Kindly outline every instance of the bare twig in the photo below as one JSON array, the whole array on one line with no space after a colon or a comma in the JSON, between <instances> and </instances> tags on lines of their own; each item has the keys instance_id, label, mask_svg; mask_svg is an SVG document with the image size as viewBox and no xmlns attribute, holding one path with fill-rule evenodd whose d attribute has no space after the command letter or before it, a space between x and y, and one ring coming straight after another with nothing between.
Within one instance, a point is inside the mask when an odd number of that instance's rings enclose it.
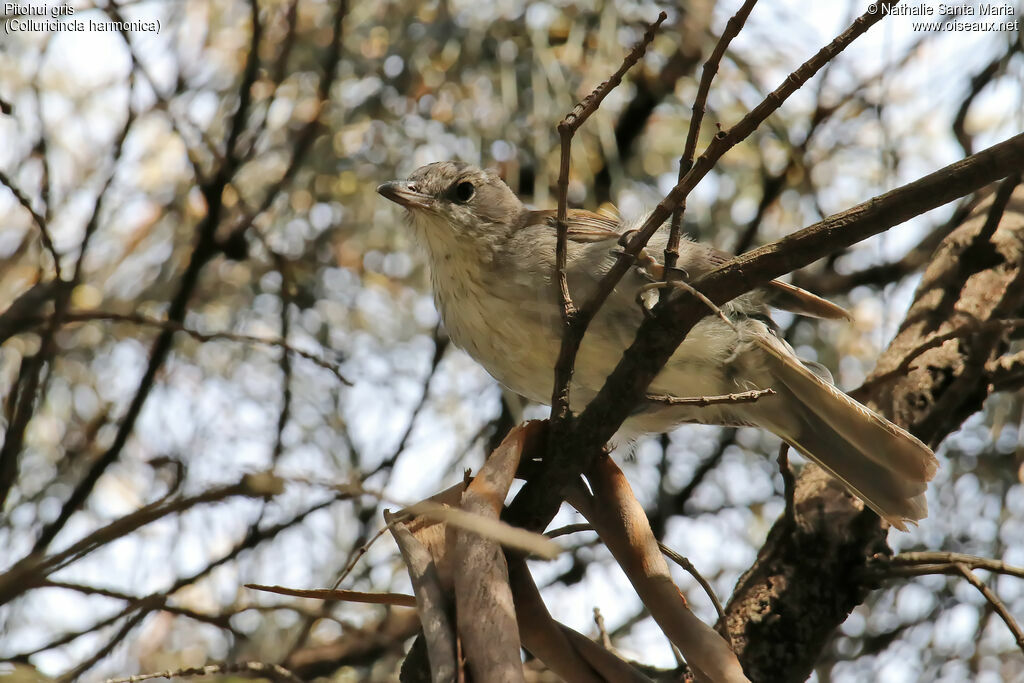
<instances>
[{"instance_id":1,"label":"bare twig","mask_svg":"<svg viewBox=\"0 0 1024 683\"><path fill-rule=\"evenodd\" d=\"M178 579L171 587L163 591L140 597L130 603L119 613L99 621L84 629L67 634L27 652L15 655L13 659L23 659L34 654L62 646L82 636L99 631L140 609L145 611L154 610L175 611L173 607L167 605L167 600L176 592L182 588L196 583L217 568L237 558L240 554L276 537L279 533L296 525L304 520L311 514L327 507L344 498L344 494L339 494L332 498L312 506L285 521L263 529L253 526L241 541L227 552L192 574Z\"/></svg>"},{"instance_id":2,"label":"bare twig","mask_svg":"<svg viewBox=\"0 0 1024 683\"><path fill-rule=\"evenodd\" d=\"M886 573L898 576L910 576L941 573L954 574L960 571L955 569L955 565L961 565L970 569L979 569L1024 579L1024 567L1019 567L994 559L951 552L905 552L892 557L886 564Z\"/></svg>"},{"instance_id":3,"label":"bare twig","mask_svg":"<svg viewBox=\"0 0 1024 683\"><path fill-rule=\"evenodd\" d=\"M89 657L81 662L74 668L57 679L57 683L71 683L80 679L82 675L94 666L110 653L118 643L122 642L133 629L140 624L148 614L148 610L139 608L130 615L115 635Z\"/></svg>"},{"instance_id":4,"label":"bare twig","mask_svg":"<svg viewBox=\"0 0 1024 683\"><path fill-rule=\"evenodd\" d=\"M719 67L720 62L733 38L740 32L757 0L746 0L739 10L729 19L718 42L704 65L698 88L692 107L692 113L683 152L679 164L679 170L677 182L681 181L692 168L699 134L711 85ZM665 279L670 282L678 278L680 274L676 268L679 253L678 249L680 240L682 219L686 206L685 196L672 213L669 238L664 253ZM662 299L668 296L669 292L664 290L660 293Z\"/></svg>"},{"instance_id":5,"label":"bare twig","mask_svg":"<svg viewBox=\"0 0 1024 683\"><path fill-rule=\"evenodd\" d=\"M201 179L200 188L206 204L206 214L195 228L196 238L190 259L179 280L178 288L168 305L167 320L182 322L204 266L220 252L216 235L224 211L224 193L239 165L235 143L245 126L251 102L251 88L258 72L258 46L261 29L257 4L254 0L249 5L254 16L247 60L239 90L239 106L234 113L225 142L224 156L212 178ZM100 477L119 458L155 382L157 374L171 351L173 331L164 330L152 344L147 367L110 446L96 460L65 502L54 521L45 526L34 546L33 552L42 552L88 498ZM330 87L337 72L340 53L341 26L348 4L340 1L334 16L332 40L324 58L324 75L320 83L320 107L327 101ZM293 175L298 163L310 146L316 128L316 116L296 138L290 165L269 196L273 196ZM106 8L115 18L120 17L115 6ZM139 65L133 54L133 64Z\"/></svg>"},{"instance_id":6,"label":"bare twig","mask_svg":"<svg viewBox=\"0 0 1024 683\"><path fill-rule=\"evenodd\" d=\"M987 585L983 582L964 564L956 563L955 566L962 576L980 592L1008 627L1013 635L1019 649L1024 650L1024 632L1004 604Z\"/></svg>"},{"instance_id":7,"label":"bare twig","mask_svg":"<svg viewBox=\"0 0 1024 683\"><path fill-rule=\"evenodd\" d=\"M238 674L259 676L275 681L283 681L289 683L302 683L302 679L281 665L259 662L244 662L235 664L208 665L200 667L185 668L154 673L135 675L127 677L106 679L105 683L139 683L160 678L184 678Z\"/></svg>"},{"instance_id":8,"label":"bare twig","mask_svg":"<svg viewBox=\"0 0 1024 683\"><path fill-rule=\"evenodd\" d=\"M84 310L69 310L64 317L66 322L108 321L118 323L126 323L155 328L171 332L180 332L200 342L219 341L228 341L240 343L261 345L280 349L288 354L301 357L330 372L338 381L347 386L353 383L342 374L339 366L312 353L289 344L284 338L275 339L252 335L228 332L202 332L186 326L177 320L160 319L136 313L125 314L106 311ZM30 318L21 320L21 331L32 325L45 322L46 318Z\"/></svg>"},{"instance_id":9,"label":"bare twig","mask_svg":"<svg viewBox=\"0 0 1024 683\"><path fill-rule=\"evenodd\" d=\"M97 549L142 527L170 514L178 513L196 506L217 502L236 496L263 497L278 494L282 489L282 481L270 473L244 475L238 483L211 489L194 496L164 501L148 505L130 514L126 515L91 533L62 551L46 557L31 555L21 560L0 577L0 605L27 590L53 572L65 567Z\"/></svg>"},{"instance_id":10,"label":"bare twig","mask_svg":"<svg viewBox=\"0 0 1024 683\"><path fill-rule=\"evenodd\" d=\"M644 400L669 405L682 405L700 407L723 404L737 404L755 402L763 397L772 395L776 393L772 388L762 389L716 396L682 397L654 394L647 394Z\"/></svg>"},{"instance_id":11,"label":"bare twig","mask_svg":"<svg viewBox=\"0 0 1024 683\"><path fill-rule=\"evenodd\" d=\"M586 523L578 523L564 526L545 532L545 536L552 538L556 538L562 536L584 531L595 531L593 525Z\"/></svg>"},{"instance_id":12,"label":"bare twig","mask_svg":"<svg viewBox=\"0 0 1024 683\"><path fill-rule=\"evenodd\" d=\"M371 593L356 591L333 589L295 589L279 586L273 586L257 584L245 584L245 588L293 597L319 599L324 600L378 604L406 607L416 607L416 598L410 595L395 593Z\"/></svg>"},{"instance_id":13,"label":"bare twig","mask_svg":"<svg viewBox=\"0 0 1024 683\"><path fill-rule=\"evenodd\" d=\"M952 127L953 132L965 154L971 154L973 150L973 137L966 132L965 122L971 106L977 97L995 78L1004 69L1011 58L1023 48L1020 39L1010 41L1006 51L992 59L981 71L971 78L969 90L962 101L953 122Z\"/></svg>"},{"instance_id":14,"label":"bare twig","mask_svg":"<svg viewBox=\"0 0 1024 683\"><path fill-rule=\"evenodd\" d=\"M28 212L39 231L42 243L53 259L55 276L57 280L62 279L62 271L60 257L55 247L45 218L34 209L30 198L24 194L7 174L0 171L0 183L10 191L21 206Z\"/></svg>"},{"instance_id":15,"label":"bare twig","mask_svg":"<svg viewBox=\"0 0 1024 683\"><path fill-rule=\"evenodd\" d=\"M258 217L268 210L284 187L291 181L316 138L316 134L321 128L320 117L330 100L330 90L336 78L341 58L341 49L343 25L348 9L348 0L339 0L332 19L332 36L331 41L323 56L322 67L324 73L319 82L317 99L314 110L306 123L295 136L291 145L292 152L288 165L283 173L267 190L258 207L248 211L235 223L228 240L245 233Z\"/></svg>"},{"instance_id":16,"label":"bare twig","mask_svg":"<svg viewBox=\"0 0 1024 683\"><path fill-rule=\"evenodd\" d=\"M720 619L724 619L724 613L722 605L710 584L687 558L662 542L658 542L658 547L663 554L691 575L701 586L713 604ZM572 524L546 532L546 536L552 538L584 531L597 531L592 524Z\"/></svg>"},{"instance_id":17,"label":"bare twig","mask_svg":"<svg viewBox=\"0 0 1024 683\"><path fill-rule=\"evenodd\" d=\"M64 589L86 595L96 595L129 602L132 606L161 603L155 609L203 623L209 624L229 632L236 637L243 637L242 633L231 626L230 620L231 614L206 614L190 609L174 605L167 604L170 595L144 597L92 586L52 580L48 579L40 583L40 587ZM52 644L44 649L52 649ZM116 615L118 619L124 615Z\"/></svg>"},{"instance_id":18,"label":"bare twig","mask_svg":"<svg viewBox=\"0 0 1024 683\"><path fill-rule=\"evenodd\" d=\"M718 615L720 621L724 621L725 617L723 607L715 592L710 584L699 572L689 559L663 543L659 542L659 547L661 552L693 577L698 583L710 599ZM723 637L728 638L728 633L722 633Z\"/></svg>"},{"instance_id":19,"label":"bare twig","mask_svg":"<svg viewBox=\"0 0 1024 683\"><path fill-rule=\"evenodd\" d=\"M360 545L352 554L348 562L338 576L333 585L333 589L337 589L351 573L360 559L365 555L373 544L388 532L388 527L384 526L365 542Z\"/></svg>"},{"instance_id":20,"label":"bare twig","mask_svg":"<svg viewBox=\"0 0 1024 683\"><path fill-rule=\"evenodd\" d=\"M858 18L850 27L793 72L759 104L730 129L719 132L693 166L651 213L626 246L624 252L600 282L596 291L580 310L580 318L588 323L600 308L654 233L664 222L680 203L726 152L745 139L790 96L826 64L883 17L884 12L869 11Z\"/></svg>"},{"instance_id":21,"label":"bare twig","mask_svg":"<svg viewBox=\"0 0 1024 683\"><path fill-rule=\"evenodd\" d=\"M999 227L1006 209L1016 188L1021 182L1022 175L1020 171L1007 176L1001 183L994 196L993 201L988 210L985 223L977 235L976 240L979 244L989 242Z\"/></svg>"},{"instance_id":22,"label":"bare twig","mask_svg":"<svg viewBox=\"0 0 1024 683\"><path fill-rule=\"evenodd\" d=\"M598 636L602 645L605 649L610 651L613 650L613 646L605 626L604 618L599 608L595 606L593 609L593 619L598 631Z\"/></svg>"},{"instance_id":23,"label":"bare twig","mask_svg":"<svg viewBox=\"0 0 1024 683\"><path fill-rule=\"evenodd\" d=\"M270 82L273 90L266 96L266 103L260 112L260 119L251 138L252 142L245 156L250 157L255 146L255 142L265 130L269 112L276 101L282 83L286 76L288 62L296 42L297 34L298 0L290 0L284 13L285 25L285 36L279 41L281 46L277 56L270 70Z\"/></svg>"},{"instance_id":24,"label":"bare twig","mask_svg":"<svg viewBox=\"0 0 1024 683\"><path fill-rule=\"evenodd\" d=\"M79 254L70 281L61 280L59 262L57 266L58 277L55 281L54 310L43 333L40 350L23 366L28 374L25 382L20 388L14 414L6 431L0 453L0 507L2 507L17 475L18 463L27 425L33 414L38 393L45 394L45 385L42 380L43 369L51 360L55 351L55 337L62 324L70 301L71 293L81 277L81 268L88 245L98 225L109 187L116 173L124 142L135 120L133 110L129 107L125 122L114 144L112 167L94 201L92 212L86 224Z\"/></svg>"},{"instance_id":25,"label":"bare twig","mask_svg":"<svg viewBox=\"0 0 1024 683\"><path fill-rule=\"evenodd\" d=\"M291 354L286 350L281 353L279 364L281 369L282 399L279 411L274 443L271 454L271 462L276 463L284 451L284 433L290 417L293 396L292 389L292 376L293 372ZM280 299L281 303L280 320L280 338L283 344L287 344L290 334L290 312L292 300L292 280L287 260L279 254L268 249L273 256L277 270L281 278Z\"/></svg>"},{"instance_id":26,"label":"bare twig","mask_svg":"<svg viewBox=\"0 0 1024 683\"><path fill-rule=\"evenodd\" d=\"M420 414L426 405L430 394L430 390L450 341L448 337L443 335L439 325L433 332L434 351L427 376L423 383L423 389L419 400L411 413L405 429L396 446L389 457L383 459L364 479L383 471L390 471L395 465L399 457L404 453L410 437Z\"/></svg>"},{"instance_id":27,"label":"bare twig","mask_svg":"<svg viewBox=\"0 0 1024 683\"><path fill-rule=\"evenodd\" d=\"M568 227L567 220L568 182L569 178L571 141L576 131L598 108L603 100L621 81L626 72L639 61L654 38L655 33L668 16L662 11L656 21L649 26L643 37L627 55L616 72L573 108L557 126L561 142L560 171L558 181L558 193L556 259L556 279L558 284L564 327L563 339L555 369L555 380L551 404L553 417L557 425L569 416L569 389L576 355L585 327L577 334L574 330L577 312L569 291L566 270Z\"/></svg>"}]
</instances>

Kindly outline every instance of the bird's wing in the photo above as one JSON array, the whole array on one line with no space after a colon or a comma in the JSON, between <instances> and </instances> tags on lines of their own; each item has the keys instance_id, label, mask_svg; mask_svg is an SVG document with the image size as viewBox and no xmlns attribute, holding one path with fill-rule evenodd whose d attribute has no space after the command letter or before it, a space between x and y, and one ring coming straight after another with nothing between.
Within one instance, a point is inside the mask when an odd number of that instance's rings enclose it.
<instances>
[{"instance_id":1,"label":"bird's wing","mask_svg":"<svg viewBox=\"0 0 1024 683\"><path fill-rule=\"evenodd\" d=\"M806 290L778 280L773 280L764 286L770 305L796 314L825 319L852 319L850 313L841 307ZM580 209L571 209L567 211L568 235L569 241L584 244L618 240L621 236L621 222L616 216L591 212ZM727 252L703 244L691 243L701 250L698 258L680 264L686 269L690 279L696 279L734 258ZM663 267L645 248L639 257L638 264L654 279L663 279ZM556 210L539 210L527 212L525 225L545 224L555 227Z\"/></svg>"},{"instance_id":2,"label":"bird's wing","mask_svg":"<svg viewBox=\"0 0 1024 683\"><path fill-rule=\"evenodd\" d=\"M767 295L767 303L773 307L806 316L825 319L839 319L852 320L852 315L842 307L797 286L776 279L764 285L764 290ZM686 268L691 279L695 279L725 264L733 258L732 254L703 244L690 243L701 250L696 258L691 258L681 265Z\"/></svg>"},{"instance_id":3,"label":"bird's wing","mask_svg":"<svg viewBox=\"0 0 1024 683\"><path fill-rule=\"evenodd\" d=\"M618 240L620 223L617 217L579 209L569 209L567 213L568 234L568 240L579 243L590 243L611 240ZM554 227L557 215L556 210L537 210L527 212L524 225L535 225L544 224Z\"/></svg>"}]
</instances>

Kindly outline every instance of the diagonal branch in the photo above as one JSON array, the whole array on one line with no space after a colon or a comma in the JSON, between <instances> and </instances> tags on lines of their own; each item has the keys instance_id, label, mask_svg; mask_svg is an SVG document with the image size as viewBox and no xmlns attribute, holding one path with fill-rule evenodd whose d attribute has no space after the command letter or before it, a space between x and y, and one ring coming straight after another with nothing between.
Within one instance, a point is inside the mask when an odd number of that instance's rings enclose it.
<instances>
[{"instance_id":1,"label":"diagonal branch","mask_svg":"<svg viewBox=\"0 0 1024 683\"><path fill-rule=\"evenodd\" d=\"M33 554L15 564L12 568L0 576L0 604L4 604L29 589L52 573L80 559L97 549L129 534L140 528L168 515L178 513L199 505L214 503L236 496L255 497L273 496L280 492L283 484L278 478L270 474L244 475L237 483L211 489L191 497L160 501L146 506L130 514L126 515L91 533L62 551L43 557Z\"/></svg>"},{"instance_id":2,"label":"diagonal branch","mask_svg":"<svg viewBox=\"0 0 1024 683\"><path fill-rule=\"evenodd\" d=\"M60 256L56 249L49 231L48 225L44 217L39 214L32 206L31 200L22 192L8 175L0 171L0 183L10 191L18 202L30 215L33 221L39 230L41 239L45 248L50 254L53 260L56 279L62 279L62 272Z\"/></svg>"},{"instance_id":3,"label":"diagonal branch","mask_svg":"<svg viewBox=\"0 0 1024 683\"><path fill-rule=\"evenodd\" d=\"M987 585L983 582L965 564L955 563L955 567L963 577L977 589L1009 628L1020 650L1024 651L1024 632L1014 618L1005 605Z\"/></svg>"},{"instance_id":4,"label":"diagonal branch","mask_svg":"<svg viewBox=\"0 0 1024 683\"><path fill-rule=\"evenodd\" d=\"M731 41L742 29L757 0L745 0L744 4L729 20L718 42L703 67L701 78L692 108L692 113L683 152L679 164L679 172L677 182L681 182L693 166L697 142L711 85L718 71L719 65ZM680 240L682 220L686 206L685 196L672 213L669 238L664 253L664 263L667 282L677 278L679 274L676 269L679 253L678 249ZM667 299L670 293L667 289L661 292L661 299Z\"/></svg>"}]
</instances>

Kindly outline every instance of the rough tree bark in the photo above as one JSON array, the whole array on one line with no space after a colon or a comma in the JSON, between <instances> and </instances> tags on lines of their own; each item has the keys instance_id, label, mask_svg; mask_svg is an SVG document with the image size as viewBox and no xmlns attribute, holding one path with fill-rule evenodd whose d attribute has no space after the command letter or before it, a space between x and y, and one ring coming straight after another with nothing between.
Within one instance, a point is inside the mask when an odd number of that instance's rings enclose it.
<instances>
[{"instance_id":1,"label":"rough tree bark","mask_svg":"<svg viewBox=\"0 0 1024 683\"><path fill-rule=\"evenodd\" d=\"M934 447L980 407L991 390L991 370L1008 345L1008 328L999 321L1020 316L1024 301L1024 187L1017 187L1003 211L1000 198L1015 187L1011 178L989 196L937 249L915 294L914 301L896 337L880 358L876 369L855 396ZM875 515L833 483L818 469L808 465L796 485L794 519L781 519L774 525L753 566L741 578L726 609L726 625L747 675L754 681L804 681L808 676L832 632L878 583L870 562L876 553L890 554L884 529Z\"/></svg>"}]
</instances>

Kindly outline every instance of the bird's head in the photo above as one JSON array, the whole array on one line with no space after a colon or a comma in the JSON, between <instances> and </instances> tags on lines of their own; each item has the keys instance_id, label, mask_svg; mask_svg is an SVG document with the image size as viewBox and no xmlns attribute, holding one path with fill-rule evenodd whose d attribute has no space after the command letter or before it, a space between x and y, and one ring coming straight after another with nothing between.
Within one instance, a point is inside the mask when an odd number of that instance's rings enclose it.
<instances>
[{"instance_id":1,"label":"bird's head","mask_svg":"<svg viewBox=\"0 0 1024 683\"><path fill-rule=\"evenodd\" d=\"M376 188L379 194L407 209L416 228L421 231L432 249L438 246L459 243L465 246L492 247L506 237L525 209L520 201L507 185L493 172L460 162L447 161L428 164L414 171L407 180L387 182Z\"/></svg>"}]
</instances>

